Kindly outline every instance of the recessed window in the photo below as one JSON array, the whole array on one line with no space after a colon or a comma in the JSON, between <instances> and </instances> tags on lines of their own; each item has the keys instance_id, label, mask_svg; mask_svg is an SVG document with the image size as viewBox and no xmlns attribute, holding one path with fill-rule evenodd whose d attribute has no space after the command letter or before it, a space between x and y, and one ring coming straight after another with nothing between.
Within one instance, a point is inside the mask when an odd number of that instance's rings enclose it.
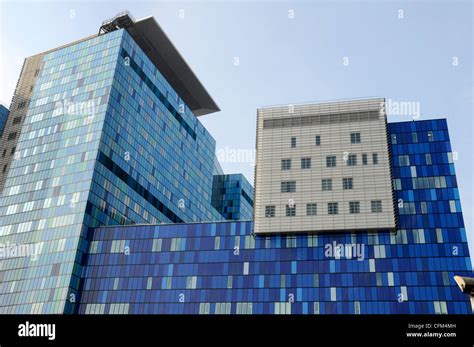
<instances>
[{"instance_id":1,"label":"recessed window","mask_svg":"<svg viewBox=\"0 0 474 347\"><path fill-rule=\"evenodd\" d=\"M415 132L413 133L412 134L412 142L414 143L418 143L418 137L416 132Z\"/></svg>"},{"instance_id":2,"label":"recessed window","mask_svg":"<svg viewBox=\"0 0 474 347\"><path fill-rule=\"evenodd\" d=\"M295 192L296 190L296 181L284 181L282 182L281 183L281 192L284 193Z\"/></svg>"},{"instance_id":3,"label":"recessed window","mask_svg":"<svg viewBox=\"0 0 474 347\"><path fill-rule=\"evenodd\" d=\"M332 179L322 179L322 190L324 191L328 191L332 190Z\"/></svg>"},{"instance_id":4,"label":"recessed window","mask_svg":"<svg viewBox=\"0 0 474 347\"><path fill-rule=\"evenodd\" d=\"M358 201L353 201L349 202L349 213L352 214L356 214L360 213L360 202Z\"/></svg>"},{"instance_id":5,"label":"recessed window","mask_svg":"<svg viewBox=\"0 0 474 347\"><path fill-rule=\"evenodd\" d=\"M336 167L336 156L327 156L326 159L326 166L329 167Z\"/></svg>"},{"instance_id":6,"label":"recessed window","mask_svg":"<svg viewBox=\"0 0 474 347\"><path fill-rule=\"evenodd\" d=\"M290 170L291 168L291 159L282 159L281 162L281 170Z\"/></svg>"},{"instance_id":7,"label":"recessed window","mask_svg":"<svg viewBox=\"0 0 474 347\"><path fill-rule=\"evenodd\" d=\"M361 138L360 133L351 133L350 136L351 142L352 144L356 144L361 142Z\"/></svg>"},{"instance_id":8,"label":"recessed window","mask_svg":"<svg viewBox=\"0 0 474 347\"><path fill-rule=\"evenodd\" d=\"M374 165L378 164L378 155L377 153L373 153L372 156L372 160Z\"/></svg>"},{"instance_id":9,"label":"recessed window","mask_svg":"<svg viewBox=\"0 0 474 347\"><path fill-rule=\"evenodd\" d=\"M306 211L308 216L313 216L317 215L317 204L315 203L311 203L306 205Z\"/></svg>"},{"instance_id":10,"label":"recessed window","mask_svg":"<svg viewBox=\"0 0 474 347\"><path fill-rule=\"evenodd\" d=\"M265 207L265 217L269 218L274 217L275 217L275 205L268 205L266 206Z\"/></svg>"},{"instance_id":11,"label":"recessed window","mask_svg":"<svg viewBox=\"0 0 474 347\"><path fill-rule=\"evenodd\" d=\"M311 158L301 158L301 169L307 169L311 168Z\"/></svg>"},{"instance_id":12,"label":"recessed window","mask_svg":"<svg viewBox=\"0 0 474 347\"><path fill-rule=\"evenodd\" d=\"M7 140L9 141L15 139L17 135L17 132L13 132L8 135L8 139Z\"/></svg>"},{"instance_id":13,"label":"recessed window","mask_svg":"<svg viewBox=\"0 0 474 347\"><path fill-rule=\"evenodd\" d=\"M378 213L382 212L382 202L379 200L375 200L377 201L371 201L371 212L374 213Z\"/></svg>"},{"instance_id":14,"label":"recessed window","mask_svg":"<svg viewBox=\"0 0 474 347\"><path fill-rule=\"evenodd\" d=\"M338 203L336 202L331 202L327 204L328 208L328 214L330 215L334 215L338 214Z\"/></svg>"},{"instance_id":15,"label":"recessed window","mask_svg":"<svg viewBox=\"0 0 474 347\"><path fill-rule=\"evenodd\" d=\"M353 178L343 178L343 189L353 189Z\"/></svg>"},{"instance_id":16,"label":"recessed window","mask_svg":"<svg viewBox=\"0 0 474 347\"><path fill-rule=\"evenodd\" d=\"M295 148L296 146L296 137L292 137L291 140L291 148Z\"/></svg>"},{"instance_id":17,"label":"recessed window","mask_svg":"<svg viewBox=\"0 0 474 347\"><path fill-rule=\"evenodd\" d=\"M321 138L320 135L315 135L315 144L316 146L320 146L321 142Z\"/></svg>"},{"instance_id":18,"label":"recessed window","mask_svg":"<svg viewBox=\"0 0 474 347\"><path fill-rule=\"evenodd\" d=\"M356 166L357 164L357 155L355 154L349 154L347 160L347 166Z\"/></svg>"},{"instance_id":19,"label":"recessed window","mask_svg":"<svg viewBox=\"0 0 474 347\"><path fill-rule=\"evenodd\" d=\"M296 216L296 205L286 205L286 215L287 217L291 217Z\"/></svg>"},{"instance_id":20,"label":"recessed window","mask_svg":"<svg viewBox=\"0 0 474 347\"><path fill-rule=\"evenodd\" d=\"M362 163L363 165L367 165L368 163L368 158L367 154L362 154Z\"/></svg>"}]
</instances>

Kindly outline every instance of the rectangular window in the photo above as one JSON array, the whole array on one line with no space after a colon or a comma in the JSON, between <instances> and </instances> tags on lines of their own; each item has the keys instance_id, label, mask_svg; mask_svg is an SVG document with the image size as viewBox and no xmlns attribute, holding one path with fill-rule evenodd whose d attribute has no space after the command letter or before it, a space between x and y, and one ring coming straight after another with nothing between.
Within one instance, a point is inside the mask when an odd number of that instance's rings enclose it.
<instances>
[{"instance_id":1,"label":"rectangular window","mask_svg":"<svg viewBox=\"0 0 474 347\"><path fill-rule=\"evenodd\" d=\"M353 189L353 178L343 178L343 189Z\"/></svg>"},{"instance_id":2,"label":"rectangular window","mask_svg":"<svg viewBox=\"0 0 474 347\"><path fill-rule=\"evenodd\" d=\"M454 200L449 200L450 211L451 213L455 213L457 212L456 203Z\"/></svg>"},{"instance_id":3,"label":"rectangular window","mask_svg":"<svg viewBox=\"0 0 474 347\"><path fill-rule=\"evenodd\" d=\"M7 140L10 141L16 138L17 134L17 132L13 132L9 134Z\"/></svg>"},{"instance_id":4,"label":"rectangular window","mask_svg":"<svg viewBox=\"0 0 474 347\"><path fill-rule=\"evenodd\" d=\"M152 248L152 252L160 252L162 251L163 239L153 239Z\"/></svg>"},{"instance_id":5,"label":"rectangular window","mask_svg":"<svg viewBox=\"0 0 474 347\"><path fill-rule=\"evenodd\" d=\"M281 170L290 170L291 168L291 159L282 159L281 162Z\"/></svg>"},{"instance_id":6,"label":"rectangular window","mask_svg":"<svg viewBox=\"0 0 474 347\"><path fill-rule=\"evenodd\" d=\"M373 163L374 165L378 164L378 155L377 153L373 153L372 156Z\"/></svg>"},{"instance_id":7,"label":"rectangular window","mask_svg":"<svg viewBox=\"0 0 474 347\"><path fill-rule=\"evenodd\" d=\"M317 215L317 205L316 203L306 204L306 211L308 216L313 216Z\"/></svg>"},{"instance_id":8,"label":"rectangular window","mask_svg":"<svg viewBox=\"0 0 474 347\"><path fill-rule=\"evenodd\" d=\"M332 179L322 179L322 190L324 191L328 191L332 190Z\"/></svg>"},{"instance_id":9,"label":"rectangular window","mask_svg":"<svg viewBox=\"0 0 474 347\"><path fill-rule=\"evenodd\" d=\"M362 154L362 163L363 165L367 165L368 163L368 158L367 154Z\"/></svg>"},{"instance_id":10,"label":"rectangular window","mask_svg":"<svg viewBox=\"0 0 474 347\"><path fill-rule=\"evenodd\" d=\"M412 134L412 142L414 143L418 143L418 137L416 132L415 132L413 133Z\"/></svg>"},{"instance_id":11,"label":"rectangular window","mask_svg":"<svg viewBox=\"0 0 474 347\"><path fill-rule=\"evenodd\" d=\"M327 156L326 159L326 166L329 167L336 167L336 156Z\"/></svg>"},{"instance_id":12,"label":"rectangular window","mask_svg":"<svg viewBox=\"0 0 474 347\"><path fill-rule=\"evenodd\" d=\"M398 157L399 159L399 166L410 166L410 160L408 155L402 155Z\"/></svg>"},{"instance_id":13,"label":"rectangular window","mask_svg":"<svg viewBox=\"0 0 474 347\"><path fill-rule=\"evenodd\" d=\"M434 140L434 135L432 131L428 131L427 136L428 136L428 140L429 142L433 142Z\"/></svg>"},{"instance_id":14,"label":"rectangular window","mask_svg":"<svg viewBox=\"0 0 474 347\"><path fill-rule=\"evenodd\" d=\"M321 139L320 135L316 135L315 138L315 144L316 146L320 146L321 140Z\"/></svg>"},{"instance_id":15,"label":"rectangular window","mask_svg":"<svg viewBox=\"0 0 474 347\"><path fill-rule=\"evenodd\" d=\"M354 154L350 154L349 156L348 154L347 165L348 166L356 166L357 164L357 156Z\"/></svg>"},{"instance_id":16,"label":"rectangular window","mask_svg":"<svg viewBox=\"0 0 474 347\"><path fill-rule=\"evenodd\" d=\"M334 215L338 214L338 203L336 202L331 202L327 204L328 208L328 214L330 215Z\"/></svg>"},{"instance_id":17,"label":"rectangular window","mask_svg":"<svg viewBox=\"0 0 474 347\"><path fill-rule=\"evenodd\" d=\"M296 216L296 205L286 205L286 216L289 217Z\"/></svg>"},{"instance_id":18,"label":"rectangular window","mask_svg":"<svg viewBox=\"0 0 474 347\"><path fill-rule=\"evenodd\" d=\"M352 214L356 214L360 213L360 202L356 201L353 201L349 202L349 213Z\"/></svg>"},{"instance_id":19,"label":"rectangular window","mask_svg":"<svg viewBox=\"0 0 474 347\"><path fill-rule=\"evenodd\" d=\"M296 181L284 181L282 182L281 183L281 192L284 193L295 192L296 190Z\"/></svg>"},{"instance_id":20,"label":"rectangular window","mask_svg":"<svg viewBox=\"0 0 474 347\"><path fill-rule=\"evenodd\" d=\"M393 144L397 144L397 135L395 134L391 134L391 143Z\"/></svg>"},{"instance_id":21,"label":"rectangular window","mask_svg":"<svg viewBox=\"0 0 474 347\"><path fill-rule=\"evenodd\" d=\"M427 153L429 154L425 154L426 165L432 165L432 161L431 154Z\"/></svg>"},{"instance_id":22,"label":"rectangular window","mask_svg":"<svg viewBox=\"0 0 474 347\"><path fill-rule=\"evenodd\" d=\"M269 205L265 206L265 217L268 218L275 217L275 205Z\"/></svg>"},{"instance_id":23,"label":"rectangular window","mask_svg":"<svg viewBox=\"0 0 474 347\"><path fill-rule=\"evenodd\" d=\"M291 140L291 148L295 148L296 146L296 137L292 137Z\"/></svg>"},{"instance_id":24,"label":"rectangular window","mask_svg":"<svg viewBox=\"0 0 474 347\"><path fill-rule=\"evenodd\" d=\"M361 314L360 303L359 301L355 301L354 304L354 313L357 314Z\"/></svg>"},{"instance_id":25,"label":"rectangular window","mask_svg":"<svg viewBox=\"0 0 474 347\"><path fill-rule=\"evenodd\" d=\"M307 169L311 168L311 158L301 158L301 169Z\"/></svg>"},{"instance_id":26,"label":"rectangular window","mask_svg":"<svg viewBox=\"0 0 474 347\"><path fill-rule=\"evenodd\" d=\"M352 144L356 144L361 142L361 138L360 133L351 133L350 136L351 142Z\"/></svg>"},{"instance_id":27,"label":"rectangular window","mask_svg":"<svg viewBox=\"0 0 474 347\"><path fill-rule=\"evenodd\" d=\"M427 214L427 206L426 202L422 201L420 204L421 209L421 213L423 214Z\"/></svg>"},{"instance_id":28,"label":"rectangular window","mask_svg":"<svg viewBox=\"0 0 474 347\"><path fill-rule=\"evenodd\" d=\"M378 213L382 212L382 202L379 200L375 201L371 201L371 212L374 213Z\"/></svg>"},{"instance_id":29,"label":"rectangular window","mask_svg":"<svg viewBox=\"0 0 474 347\"><path fill-rule=\"evenodd\" d=\"M394 179L394 189L397 190L402 190L401 181L400 179Z\"/></svg>"}]
</instances>

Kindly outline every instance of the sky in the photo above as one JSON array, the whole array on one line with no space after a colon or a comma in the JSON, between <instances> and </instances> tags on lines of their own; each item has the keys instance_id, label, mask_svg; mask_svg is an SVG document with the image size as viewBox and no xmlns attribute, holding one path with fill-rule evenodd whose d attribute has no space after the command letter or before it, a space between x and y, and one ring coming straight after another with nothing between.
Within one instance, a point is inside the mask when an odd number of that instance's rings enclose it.
<instances>
[{"instance_id":1,"label":"sky","mask_svg":"<svg viewBox=\"0 0 474 347\"><path fill-rule=\"evenodd\" d=\"M473 127L474 74L473 69L473 1L197 1L113 1L0 1L0 103L9 106L24 58L98 32L101 22L124 10L129 10L136 20L153 15L222 110L199 118L217 141L217 154L226 173L242 172L253 183L253 157L255 145L256 110L261 107L366 97L384 97L394 102L409 102L421 111L418 119L447 118L453 150L458 154L455 164L471 254L474 254L474 242ZM413 120L413 115L389 115L389 122Z\"/></svg>"}]
</instances>

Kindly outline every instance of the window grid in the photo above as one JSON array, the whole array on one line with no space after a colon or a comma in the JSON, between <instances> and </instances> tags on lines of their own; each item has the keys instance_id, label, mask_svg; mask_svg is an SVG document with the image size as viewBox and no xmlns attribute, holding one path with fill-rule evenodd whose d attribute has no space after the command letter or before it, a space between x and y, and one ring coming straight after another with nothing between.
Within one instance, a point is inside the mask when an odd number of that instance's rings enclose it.
<instances>
[{"instance_id":1,"label":"window grid","mask_svg":"<svg viewBox=\"0 0 474 347\"><path fill-rule=\"evenodd\" d=\"M338 214L338 203L336 202L331 202L327 204L328 210L328 215L334 215Z\"/></svg>"}]
</instances>

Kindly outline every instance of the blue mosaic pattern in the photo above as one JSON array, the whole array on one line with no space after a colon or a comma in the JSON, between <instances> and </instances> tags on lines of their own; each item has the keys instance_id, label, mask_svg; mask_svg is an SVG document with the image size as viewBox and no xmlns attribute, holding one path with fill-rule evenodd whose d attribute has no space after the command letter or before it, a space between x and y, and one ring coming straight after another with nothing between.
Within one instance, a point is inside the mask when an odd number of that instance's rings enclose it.
<instances>
[{"instance_id":1,"label":"blue mosaic pattern","mask_svg":"<svg viewBox=\"0 0 474 347\"><path fill-rule=\"evenodd\" d=\"M242 174L230 174L226 175L214 175L212 193L212 204L225 220L249 220L253 218L253 187Z\"/></svg>"},{"instance_id":2,"label":"blue mosaic pattern","mask_svg":"<svg viewBox=\"0 0 474 347\"><path fill-rule=\"evenodd\" d=\"M80 259L85 248L82 237L84 214L108 100L121 40L119 31L108 35L87 40L47 53L43 57L42 67L35 85L16 149L15 158L11 165L0 202L0 244L31 245L38 247L39 258L27 257L8 257L0 259L0 313L60 313L66 310L69 290L78 290L80 267Z\"/></svg>"},{"instance_id":3,"label":"blue mosaic pattern","mask_svg":"<svg viewBox=\"0 0 474 347\"><path fill-rule=\"evenodd\" d=\"M215 141L205 128L126 31L121 30L122 40L100 146L87 209L87 225L91 227L102 225L146 223L174 223L223 220L223 218L211 204L215 151Z\"/></svg>"},{"instance_id":4,"label":"blue mosaic pattern","mask_svg":"<svg viewBox=\"0 0 474 347\"><path fill-rule=\"evenodd\" d=\"M142 223L174 223L223 220L222 215L211 205L213 174L222 170L215 160L215 141L206 129L127 32L123 29L79 42L45 53L16 150L17 158L12 163L0 202L0 243L39 246L40 256L35 261L28 257L11 257L0 260L0 313L71 313L77 311L77 297L80 293L82 269L91 231L96 227L104 225L124 225Z\"/></svg>"},{"instance_id":5,"label":"blue mosaic pattern","mask_svg":"<svg viewBox=\"0 0 474 347\"><path fill-rule=\"evenodd\" d=\"M463 314L471 312L468 297L460 292L453 279L454 275L472 275L471 265L456 181L452 155L445 120L389 124L393 165L394 184L399 212L399 229L396 234L388 231L287 236L279 235L254 237L251 221L196 224L114 227L99 228L94 231L87 263L79 313L132 313L253 314L395 314L399 313L420 314L448 313ZM360 245L360 257L327 253L333 245Z\"/></svg>"}]
</instances>

